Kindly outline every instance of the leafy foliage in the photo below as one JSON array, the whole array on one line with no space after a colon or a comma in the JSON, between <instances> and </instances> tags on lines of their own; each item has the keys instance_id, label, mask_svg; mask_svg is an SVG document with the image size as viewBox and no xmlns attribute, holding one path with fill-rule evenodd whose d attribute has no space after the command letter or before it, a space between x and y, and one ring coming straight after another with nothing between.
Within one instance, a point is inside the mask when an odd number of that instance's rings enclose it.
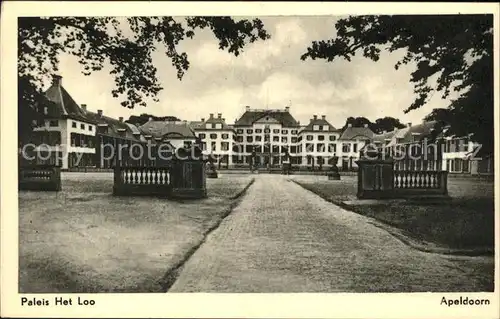
<instances>
[{"instance_id":1,"label":"leafy foliage","mask_svg":"<svg viewBox=\"0 0 500 319\"><path fill-rule=\"evenodd\" d=\"M366 123L370 129L374 132L378 134L382 133L385 131L392 131L406 126L399 121L399 120L392 117L387 117L376 119L374 123L364 117L348 117L345 124L341 130L345 130L350 123L354 127L363 127Z\"/></svg>"},{"instance_id":2,"label":"leafy foliage","mask_svg":"<svg viewBox=\"0 0 500 319\"><path fill-rule=\"evenodd\" d=\"M342 58L348 61L360 51L367 58L378 62L382 50L393 52L400 49L406 52L403 58L395 64L396 69L405 64L413 63L417 67L411 75L410 82L414 83L414 91L416 95L414 102L405 109L405 113L421 107L437 92L441 93L442 98L450 98L450 92L457 92L458 98L452 99L445 117L435 117L443 112L434 112L427 119L446 120L450 128L446 133L462 136L472 133L472 138L483 144L483 148L493 150L493 40L493 15L435 15L423 16L402 15L398 16L352 16L338 21L335 25L337 33L334 39L314 41L300 59L324 59L331 62L336 58Z\"/></svg>"},{"instance_id":3,"label":"leafy foliage","mask_svg":"<svg viewBox=\"0 0 500 319\"><path fill-rule=\"evenodd\" d=\"M105 17L23 17L18 19L18 43L19 109L23 109L20 121L20 129L29 128L31 121L23 115L31 111L25 108L32 108L36 105L45 102L41 90L43 82L54 72L58 71L59 55L64 53L76 56L81 64L83 74L89 75L93 72L102 70L108 64L111 68L110 73L115 77L115 87L111 92L114 97L123 99L121 103L124 107L145 106L148 97L156 101L158 94L163 89L158 80L157 71L152 59L152 53L158 50L164 51L165 56L170 59L177 72L179 81L190 67L187 54L178 50L179 43L184 39L193 38L198 30L207 29L212 31L219 43L219 48L238 56L245 46L258 40L265 40L270 37L264 28L262 21L258 19L236 21L229 17L190 17L178 19L171 17L129 17L125 18Z\"/></svg>"}]
</instances>

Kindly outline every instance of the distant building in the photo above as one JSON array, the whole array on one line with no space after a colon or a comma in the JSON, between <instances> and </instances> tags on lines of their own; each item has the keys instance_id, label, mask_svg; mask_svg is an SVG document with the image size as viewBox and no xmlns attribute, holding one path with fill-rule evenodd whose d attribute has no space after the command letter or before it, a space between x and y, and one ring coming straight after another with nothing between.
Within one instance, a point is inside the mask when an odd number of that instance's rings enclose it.
<instances>
[{"instance_id":1,"label":"distant building","mask_svg":"<svg viewBox=\"0 0 500 319\"><path fill-rule=\"evenodd\" d=\"M158 121L151 119L139 127L123 121L123 118L115 119L104 115L102 109L91 113L84 104L79 105L63 87L61 76L54 75L51 87L44 93L48 101L42 105L45 121L35 128L29 142L37 146L30 153L38 152L35 162L58 164L64 169L87 167L112 168L119 159L121 165L144 165L147 159L131 159L130 154L118 159L110 153L112 145L116 151L119 145L126 150L135 149L132 145L163 145L175 149L199 144L204 154L211 155L218 167L247 168L251 165L259 167L281 167L284 162L292 164L292 168L307 169L324 169L334 164L342 170L356 170L361 150L369 143L382 147L393 152L402 147L409 149L411 145L419 145L434 135L435 122L426 122L415 125L409 124L404 128L376 135L367 125L354 128L350 123L344 130L333 127L325 116L313 115L307 124L303 125L293 117L288 106L282 109L253 109L246 105L242 115L229 125L222 113L210 113L208 118L197 121ZM470 158L478 145L466 137L447 137L441 135L436 138L441 148L432 158L399 160L395 164L398 169L447 170L451 173L492 174L494 165L492 157L487 156L479 160ZM42 143L46 148L42 150Z\"/></svg>"}]
</instances>

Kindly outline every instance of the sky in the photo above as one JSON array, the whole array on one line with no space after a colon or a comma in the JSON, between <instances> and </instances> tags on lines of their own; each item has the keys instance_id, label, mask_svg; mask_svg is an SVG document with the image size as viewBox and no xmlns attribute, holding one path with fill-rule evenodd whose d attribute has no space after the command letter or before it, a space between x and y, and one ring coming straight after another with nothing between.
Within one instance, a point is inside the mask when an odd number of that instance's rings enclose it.
<instances>
[{"instance_id":1,"label":"sky","mask_svg":"<svg viewBox=\"0 0 500 319\"><path fill-rule=\"evenodd\" d=\"M415 65L407 65L395 71L394 66L405 52L382 53L379 61L375 62L358 55L350 61L336 59L331 62L320 60L299 60L313 40L324 40L336 37L334 23L341 17L325 16L276 16L271 17L260 17L272 39L250 43L238 57L218 49L217 41L210 31L197 31L195 38L182 41L179 48L188 54L190 67L180 82L177 78L176 72L169 59L160 50L154 53L153 58L163 90L158 97L160 102L148 101L148 106L129 109L120 106L120 100L112 97L111 91L114 87L114 81L108 70L104 69L89 76L84 76L76 58L64 55L60 57L59 73L63 78L63 85L78 104L87 104L88 109L94 111L102 109L104 114L116 118L147 113L159 116L175 116L183 120L193 121L208 117L210 113L221 113L228 123L234 123L235 119L242 115L246 106L263 109L282 109L289 105L292 115L304 125L314 116L326 115L327 120L336 127L342 127L348 117L364 116L372 121L385 116L391 116L400 119L402 123L418 123L434 108L447 106L448 101L442 99L438 93L421 109L404 114L403 110L409 106L414 99L413 86L409 81Z\"/></svg>"}]
</instances>

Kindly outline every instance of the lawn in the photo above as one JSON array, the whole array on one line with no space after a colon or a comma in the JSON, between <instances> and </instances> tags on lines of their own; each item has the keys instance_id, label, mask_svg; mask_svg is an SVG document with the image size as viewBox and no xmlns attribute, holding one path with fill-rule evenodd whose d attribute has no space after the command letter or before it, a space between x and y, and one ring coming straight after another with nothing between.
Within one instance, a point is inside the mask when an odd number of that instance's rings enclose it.
<instances>
[{"instance_id":1,"label":"lawn","mask_svg":"<svg viewBox=\"0 0 500 319\"><path fill-rule=\"evenodd\" d=\"M452 200L439 203L415 204L404 202L388 201L384 203L369 205L345 205L343 201L355 199L357 188L356 177L342 177L342 181L328 181L325 177L303 176L296 176L292 178L303 187L336 204L360 214L374 218L387 224L398 228L415 240L432 243L440 247L453 250L492 251L494 247L494 184L490 182L471 179L462 179L448 178L448 188Z\"/></svg>"},{"instance_id":2,"label":"lawn","mask_svg":"<svg viewBox=\"0 0 500 319\"><path fill-rule=\"evenodd\" d=\"M63 190L57 194L48 192L19 192L20 243L19 268L19 292L39 293L44 292L163 292L162 279L166 273L184 260L189 253L203 241L207 232L216 226L229 212L237 197L252 182L252 175L233 175L207 180L209 198L195 201L176 202L163 199L149 198L115 197L111 195L113 180L112 173L63 173Z\"/></svg>"}]
</instances>

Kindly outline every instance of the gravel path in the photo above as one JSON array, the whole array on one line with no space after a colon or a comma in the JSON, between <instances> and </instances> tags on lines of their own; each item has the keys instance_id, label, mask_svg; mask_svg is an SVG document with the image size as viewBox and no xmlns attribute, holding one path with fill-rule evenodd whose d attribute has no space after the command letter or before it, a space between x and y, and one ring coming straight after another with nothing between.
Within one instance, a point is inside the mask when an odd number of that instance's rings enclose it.
<instances>
[{"instance_id":1,"label":"gravel path","mask_svg":"<svg viewBox=\"0 0 500 319\"><path fill-rule=\"evenodd\" d=\"M222 223L219 228L209 235L206 241L184 266L177 280L168 292L384 292L493 291L493 257L456 257L425 253L410 248L383 230L370 224L368 218L342 209L326 201L278 175L259 175L239 205Z\"/></svg>"}]
</instances>

